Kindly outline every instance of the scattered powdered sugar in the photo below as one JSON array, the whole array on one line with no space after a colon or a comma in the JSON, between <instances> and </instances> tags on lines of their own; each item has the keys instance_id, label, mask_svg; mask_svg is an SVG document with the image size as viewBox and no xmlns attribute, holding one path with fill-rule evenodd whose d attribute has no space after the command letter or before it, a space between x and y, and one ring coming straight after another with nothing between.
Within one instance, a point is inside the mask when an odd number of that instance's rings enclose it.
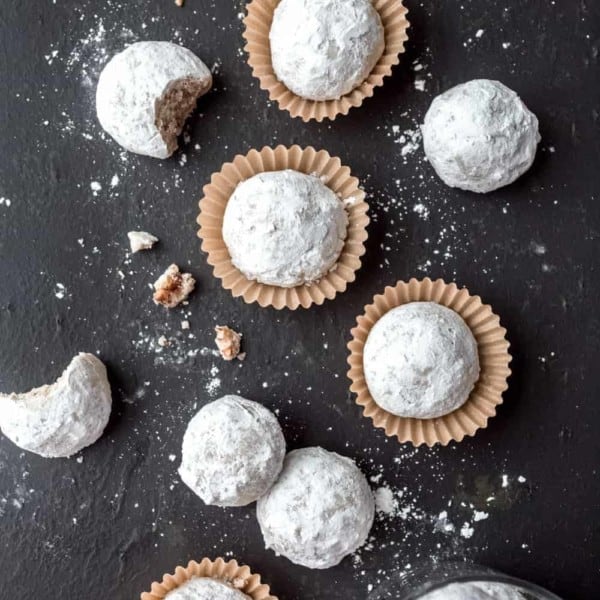
<instances>
[{"instance_id":1,"label":"scattered powdered sugar","mask_svg":"<svg viewBox=\"0 0 600 600\"><path fill-rule=\"evenodd\" d=\"M72 47L67 50L66 57L64 64L67 73L78 77L82 85L94 89L100 72L118 45L122 47L137 40L138 36L130 29L119 26L118 28L113 26L107 31L104 18L100 17L93 24L84 37L76 41ZM50 59L46 58L50 65L60 52L55 49L50 51Z\"/></svg>"},{"instance_id":2,"label":"scattered powdered sugar","mask_svg":"<svg viewBox=\"0 0 600 600\"><path fill-rule=\"evenodd\" d=\"M468 37L466 41L462 42L464 47L469 47L473 44L479 41L482 37L484 33L484 29L478 29L473 36Z\"/></svg>"},{"instance_id":3,"label":"scattered powdered sugar","mask_svg":"<svg viewBox=\"0 0 600 600\"><path fill-rule=\"evenodd\" d=\"M405 159L408 156L413 154L419 150L421 146L422 134L419 126L416 123L416 127L403 129L402 131L399 125L392 125L392 133L394 137L394 143L399 144L400 146L400 156Z\"/></svg>"},{"instance_id":4,"label":"scattered powdered sugar","mask_svg":"<svg viewBox=\"0 0 600 600\"><path fill-rule=\"evenodd\" d=\"M208 371L211 367L207 368L205 358L219 357L218 351L213 348L199 346L196 336L188 330L176 329L170 332L170 325L166 323L157 330L146 325L131 342L136 353L148 353L153 355L155 365L162 365L174 368L186 369L192 367ZM214 365L211 369L217 369ZM213 377L217 374L211 373ZM220 380L216 388L220 385Z\"/></svg>"},{"instance_id":5,"label":"scattered powdered sugar","mask_svg":"<svg viewBox=\"0 0 600 600\"><path fill-rule=\"evenodd\" d=\"M401 144L401 156L404 157L415 152L420 149L422 137L420 128L404 130L396 142L397 143Z\"/></svg>"},{"instance_id":6,"label":"scattered powdered sugar","mask_svg":"<svg viewBox=\"0 0 600 600\"><path fill-rule=\"evenodd\" d=\"M209 395L214 396L218 393L221 387L221 379L218 375L219 373L219 369L216 365L212 365L209 372L211 377L206 383L205 388Z\"/></svg>"},{"instance_id":7,"label":"scattered powdered sugar","mask_svg":"<svg viewBox=\"0 0 600 600\"><path fill-rule=\"evenodd\" d=\"M12 491L4 495L0 496L0 518L3 517L8 510L21 511L29 502L33 500L36 494L36 490L27 486L25 483L17 482ZM22 477L25 481L29 476L29 471L24 471Z\"/></svg>"},{"instance_id":8,"label":"scattered powdered sugar","mask_svg":"<svg viewBox=\"0 0 600 600\"><path fill-rule=\"evenodd\" d=\"M546 246L544 244L536 242L537 241L532 241L530 245L530 247L533 253L539 256L546 254L547 250Z\"/></svg>"},{"instance_id":9,"label":"scattered powdered sugar","mask_svg":"<svg viewBox=\"0 0 600 600\"><path fill-rule=\"evenodd\" d=\"M67 291L65 286L61 283L56 283L55 285L55 289L54 294L57 299L61 299L61 300L65 298Z\"/></svg>"},{"instance_id":10,"label":"scattered powdered sugar","mask_svg":"<svg viewBox=\"0 0 600 600\"><path fill-rule=\"evenodd\" d=\"M384 480L394 475L394 468L371 463L369 480L373 486L376 510L376 521L367 543L351 556L357 580L363 582L368 592L402 579L412 568L412 564L402 561L405 556L451 560L475 558L485 543L478 534L478 528L485 528L488 532L493 525L487 525L499 512L507 510L513 505L526 497L522 490L502 487L504 478L519 481L522 476L514 477L504 473L484 479L477 478L470 484L464 480L457 489L451 484L453 476L445 457L436 449L401 448L395 460L399 480L407 477L405 470L418 465L418 469L434 476L436 488L424 487L417 478L404 485L396 486ZM382 567L381 554L382 550L395 558L396 566ZM527 544L516 539L520 551L529 551Z\"/></svg>"},{"instance_id":11,"label":"scattered powdered sugar","mask_svg":"<svg viewBox=\"0 0 600 600\"><path fill-rule=\"evenodd\" d=\"M435 519L433 525L434 532L438 532L446 534L454 532L456 528L453 523L449 520L448 516L448 512L445 510L440 512L438 516Z\"/></svg>"},{"instance_id":12,"label":"scattered powdered sugar","mask_svg":"<svg viewBox=\"0 0 600 600\"><path fill-rule=\"evenodd\" d=\"M473 535L475 530L474 529L469 523L464 523L460 530L460 535L466 539L470 539Z\"/></svg>"},{"instance_id":13,"label":"scattered powdered sugar","mask_svg":"<svg viewBox=\"0 0 600 600\"><path fill-rule=\"evenodd\" d=\"M375 489L375 504L377 512L391 517L396 515L396 512L398 508L398 502L394 496L394 492L388 487L386 486Z\"/></svg>"},{"instance_id":14,"label":"scattered powdered sugar","mask_svg":"<svg viewBox=\"0 0 600 600\"><path fill-rule=\"evenodd\" d=\"M423 203L419 202L413 206L413 212L420 216L420 217L424 219L428 219L430 213L429 210Z\"/></svg>"},{"instance_id":15,"label":"scattered powdered sugar","mask_svg":"<svg viewBox=\"0 0 600 600\"><path fill-rule=\"evenodd\" d=\"M429 58L426 53L423 58L414 60L412 64L412 69L415 75L414 82L414 86L415 90L423 92L427 90L426 89L427 79L431 77L431 73L428 73L428 65L423 59L427 60Z\"/></svg>"}]
</instances>

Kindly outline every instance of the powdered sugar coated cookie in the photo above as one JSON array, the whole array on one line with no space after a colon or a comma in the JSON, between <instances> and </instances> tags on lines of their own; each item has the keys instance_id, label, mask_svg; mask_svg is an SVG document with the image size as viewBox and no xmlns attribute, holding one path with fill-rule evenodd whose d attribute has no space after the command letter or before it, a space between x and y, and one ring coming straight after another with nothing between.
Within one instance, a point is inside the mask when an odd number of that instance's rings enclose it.
<instances>
[{"instance_id":1,"label":"powdered sugar coated cookie","mask_svg":"<svg viewBox=\"0 0 600 600\"><path fill-rule=\"evenodd\" d=\"M301 97L319 101L337 99L351 91L365 80L381 56L385 46L384 32L380 17L370 0L282 0L275 10L269 37L273 68L277 77L290 90Z\"/></svg>"},{"instance_id":2,"label":"powdered sugar coated cookie","mask_svg":"<svg viewBox=\"0 0 600 600\"><path fill-rule=\"evenodd\" d=\"M104 68L99 78L96 95L97 116L104 130L124 148L135 153L163 159L171 155L177 147L177 137L181 132L186 119L196 106L197 99L212 87L212 76L205 64L189 50L176 44L162 41L146 41L133 44L112 58Z\"/></svg>"},{"instance_id":3,"label":"powdered sugar coated cookie","mask_svg":"<svg viewBox=\"0 0 600 600\"><path fill-rule=\"evenodd\" d=\"M424 149L428 159L441 179L449 186L481 193L486 193L511 183L528 170L533 163L540 138L537 118L525 105L515 92L497 81L478 79L456 86L435 98L425 117L422 128Z\"/></svg>"},{"instance_id":4,"label":"powdered sugar coated cookie","mask_svg":"<svg viewBox=\"0 0 600 600\"><path fill-rule=\"evenodd\" d=\"M377 321L370 331L364 348L363 361L365 376L369 391L376 403L389 412L402 417L433 418L447 414L460 407L467 399L479 376L479 364L477 343L470 329L459 315L450 309L433 302L412 302L392 309Z\"/></svg>"},{"instance_id":5,"label":"powdered sugar coated cookie","mask_svg":"<svg viewBox=\"0 0 600 600\"><path fill-rule=\"evenodd\" d=\"M292 451L286 456L282 472L275 484L257 503L257 515L266 546L297 564L316 569L324 569L336 565L346 556L364 544L371 528L374 517L374 498L365 477L352 460L319 447L311 447Z\"/></svg>"}]
</instances>

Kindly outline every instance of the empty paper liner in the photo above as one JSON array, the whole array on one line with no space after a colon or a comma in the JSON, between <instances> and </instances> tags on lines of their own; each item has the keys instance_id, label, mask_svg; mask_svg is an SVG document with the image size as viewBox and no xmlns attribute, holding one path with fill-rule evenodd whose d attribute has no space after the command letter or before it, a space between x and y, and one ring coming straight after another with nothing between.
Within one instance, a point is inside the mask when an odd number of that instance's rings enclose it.
<instances>
[{"instance_id":1,"label":"empty paper liner","mask_svg":"<svg viewBox=\"0 0 600 600\"><path fill-rule=\"evenodd\" d=\"M430 446L437 444L447 445L451 440L459 442L466 436L473 436L478 429L485 428L489 419L496 414L496 407L502 403L502 394L507 388L507 380L511 372L509 366L511 359L505 328L501 327L499 317L494 314L490 306L483 304L480 297L470 295L467 289L460 289L453 283L448 284L440 279L433 281L427 278L421 281L412 278L408 283L400 281L393 287L386 287L383 294L375 296L372 304L365 306L365 313L357 318L357 326L351 331L352 339L347 346L350 351L348 376L352 382L350 389L357 394L356 403L363 407L364 415L372 419L374 426L383 428L388 436L396 436L399 442L410 442L416 446L423 444ZM393 414L380 407L370 395L363 368L363 350L371 328L386 312L401 305L417 301L432 301L449 308L460 315L472 332L477 343L480 367L479 378L465 403L454 411L441 417L430 419L404 418Z\"/></svg>"},{"instance_id":2,"label":"empty paper liner","mask_svg":"<svg viewBox=\"0 0 600 600\"><path fill-rule=\"evenodd\" d=\"M245 156L237 155L231 163L224 164L221 171L212 175L211 182L203 188L204 196L200 202L199 236L202 240L201 248L208 254L207 261L214 269L214 275L221 280L224 288L230 290L234 297L242 297L247 303L258 302L261 307L272 306L277 309L288 308L294 310L300 306L307 308L313 304L320 304L344 291L349 283L355 280L355 273L361 266L360 257L365 253L366 228L369 222L367 205L364 191L360 189L358 179L351 176L349 167L342 166L339 158L332 157L324 150L317 151L311 147L303 149L296 145L289 148L282 146L252 150ZM332 269L317 281L289 288L274 286L247 279L233 264L222 234L223 218L228 201L238 184L259 173L291 169L304 173L318 176L345 204L349 220L346 239L338 260Z\"/></svg>"},{"instance_id":3,"label":"empty paper liner","mask_svg":"<svg viewBox=\"0 0 600 600\"><path fill-rule=\"evenodd\" d=\"M365 81L347 94L336 100L316 101L300 97L289 90L275 75L272 64L269 36L274 12L280 0L254 0L247 5L247 14L244 20L245 28L243 35L246 41L245 49L248 54L248 63L252 69L253 74L259 81L261 88L268 91L270 100L276 101L282 110L286 110L294 117L301 117L303 121L330 119L334 119L339 115L346 115L352 107L359 107L365 98L372 96L375 88L383 85L384 78L391 75L392 67L399 63L399 55L404 52L404 44L408 38L406 31L409 26L406 16L408 11L403 5L401 0L373 0L373 5L379 14L384 29L385 47L381 57Z\"/></svg>"},{"instance_id":4,"label":"empty paper liner","mask_svg":"<svg viewBox=\"0 0 600 600\"><path fill-rule=\"evenodd\" d=\"M218 558L214 561L204 557L200 563L191 560L186 567L178 566L173 574L165 574L161 582L152 582L151 591L142 593L141 600L160 600L165 598L168 593L195 577L216 579L227 583L247 595L254 600L278 600L275 596L271 595L269 586L261 582L260 575L252 573L248 566L241 566L234 560L226 561L222 558Z\"/></svg>"}]
</instances>

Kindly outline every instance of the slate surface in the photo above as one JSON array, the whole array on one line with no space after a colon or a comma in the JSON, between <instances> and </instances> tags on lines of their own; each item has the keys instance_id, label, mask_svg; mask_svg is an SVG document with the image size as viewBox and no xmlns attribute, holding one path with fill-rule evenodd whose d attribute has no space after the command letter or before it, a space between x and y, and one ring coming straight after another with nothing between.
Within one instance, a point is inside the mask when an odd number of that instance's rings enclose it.
<instances>
[{"instance_id":1,"label":"slate surface","mask_svg":"<svg viewBox=\"0 0 600 600\"><path fill-rule=\"evenodd\" d=\"M189 0L182 10L167 0L25 0L0 6L0 286L0 390L18 392L54 379L78 350L96 352L107 363L114 392L114 413L103 439L71 460L45 460L19 450L5 438L0 439L0 597L15 600L54 597L91 600L136 598L153 579L194 557L228 555L253 565L282 600L367 598L371 587L430 557L471 559L532 580L571 600L598 598L600 413L598 236L600 230L598 113L599 6L590 0L475 1L422 3L408 0L412 25L408 49L394 75L362 108L331 124L303 124L270 105L246 66L241 41L243 3ZM198 247L195 219L202 186L221 163L250 148L279 143L314 144L340 156L362 180L369 193L373 220L364 267L346 294L311 311L277 312L243 304L220 288ZM510 333L515 371L497 418L474 438L444 449L411 451L373 429L348 394L345 345L356 315L374 294L401 278L427 275L457 281L492 304ZM370 546L335 569L319 572L300 568L264 550L252 508L233 510L205 507L177 478L182 432L197 407L225 392L239 392L278 410L290 448L319 444L355 458L377 486L388 485L396 494L403 516L378 519ZM497 78L516 90L540 119L543 138L534 168L516 184L483 198L444 187L409 141L435 93L474 77ZM121 153L112 141L103 137L94 117L94 82L107 57L134 39L170 39L185 44L216 69L216 85L190 123L191 143L165 163ZM172 261L189 268L200 282L188 308L167 313L151 303L148 285ZM248 361L231 366L200 349L212 346L212 326L225 322L243 331ZM137 228L152 231L162 240L155 250L127 259L126 231ZM161 334L174 338L173 347L158 353L155 344ZM180 320L190 318L192 340L180 333ZM455 530L443 532L443 510ZM425 80L425 91L415 89L414 78ZM476 522L475 510L490 515Z\"/></svg>"}]
</instances>

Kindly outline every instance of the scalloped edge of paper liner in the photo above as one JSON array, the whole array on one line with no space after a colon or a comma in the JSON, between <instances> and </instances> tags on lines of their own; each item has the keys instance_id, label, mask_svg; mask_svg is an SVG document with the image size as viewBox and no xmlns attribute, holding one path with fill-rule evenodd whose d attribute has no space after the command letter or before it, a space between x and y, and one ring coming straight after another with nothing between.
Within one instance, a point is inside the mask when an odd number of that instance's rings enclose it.
<instances>
[{"instance_id":1,"label":"scalloped edge of paper liner","mask_svg":"<svg viewBox=\"0 0 600 600\"><path fill-rule=\"evenodd\" d=\"M400 443L409 442L416 446L424 444L430 447L436 444L446 445L451 441L460 442L466 436L473 436L477 430L487 427L488 419L496 415L496 407L502 403L502 395L508 386L507 380L511 373L509 366L512 358L509 352L510 345L506 338L506 329L501 327L499 317L493 313L491 306L483 304L480 296L471 296L466 288L459 289L455 283L448 284L441 279L433 280L426 278L420 281L412 277L408 282L400 281L393 287L386 287L383 294L375 295L372 304L364 306L364 314L357 318L357 326L351 330L352 339L347 346L350 351L347 361L350 367L347 374L352 383L349 389L357 395L356 402L363 407L364 416L371 418L374 426L385 430L386 435L397 438ZM460 315L471 330L477 342L480 365L480 376L466 402L459 408L447 415L433 419L420 419L399 417L381 408L370 395L365 379L363 367L363 349L370 331L376 321L392 308L415 301L433 301L452 309Z\"/></svg>"},{"instance_id":2,"label":"scalloped edge of paper liner","mask_svg":"<svg viewBox=\"0 0 600 600\"><path fill-rule=\"evenodd\" d=\"M355 274L361 265L361 257L365 252L365 242L368 236L366 228L369 222L368 205L365 200L365 192L360 188L358 179L352 176L349 167L342 166L340 159L332 156L325 150L316 150L312 147L302 148L297 145L288 147L280 145L275 148L265 147L260 150L252 149L245 156L237 155L232 162L224 164L219 172L212 175L210 184L205 185L203 189L204 196L199 203L200 211L197 222L201 226L197 234L202 240L201 248L208 254L207 261L213 268L214 275L221 280L224 288L230 290L235 298L240 296L248 303L257 302L261 307L271 306L277 309L287 308L293 310L300 306L307 308L314 304L318 305L344 291L349 283L355 280ZM223 218L228 200L239 183L261 172L277 171L285 169L293 169L306 174L316 174L344 201L353 200L349 203L345 202L349 221L346 239L338 260L332 269L318 281L290 288L274 286L247 279L233 264L222 235Z\"/></svg>"},{"instance_id":3,"label":"scalloped edge of paper liner","mask_svg":"<svg viewBox=\"0 0 600 600\"><path fill-rule=\"evenodd\" d=\"M161 582L152 582L150 592L143 592L140 597L141 600L163 600L168 593L194 577L211 578L232 584L236 583L233 587L244 593L254 600L277 600L276 596L271 595L269 586L261 581L261 575L253 574L248 566L240 566L236 560L227 561L220 557L214 560L203 558L200 563L191 560L186 567L178 566L173 574L164 574Z\"/></svg>"},{"instance_id":4,"label":"scalloped edge of paper liner","mask_svg":"<svg viewBox=\"0 0 600 600\"><path fill-rule=\"evenodd\" d=\"M385 40L385 47L381 57L365 81L359 86L337 100L317 101L303 98L293 93L281 82L277 79L272 66L269 35L275 9L281 0L254 0L247 5L247 13L243 21L245 26L243 36L246 41L244 48L248 55L248 63L252 69L253 76L259 80L260 88L269 92L269 100L276 101L281 109L289 112L292 117L300 117L305 123L313 119L320 122L327 118L333 120L339 115L346 115L352 107L359 107L366 98L373 96L375 88L383 85L385 77L391 76L392 68L400 62L400 55L405 51L404 44L408 39L407 30L410 24L406 18L408 10L400 0L373 0L373 5L379 14L384 28Z\"/></svg>"}]
</instances>

